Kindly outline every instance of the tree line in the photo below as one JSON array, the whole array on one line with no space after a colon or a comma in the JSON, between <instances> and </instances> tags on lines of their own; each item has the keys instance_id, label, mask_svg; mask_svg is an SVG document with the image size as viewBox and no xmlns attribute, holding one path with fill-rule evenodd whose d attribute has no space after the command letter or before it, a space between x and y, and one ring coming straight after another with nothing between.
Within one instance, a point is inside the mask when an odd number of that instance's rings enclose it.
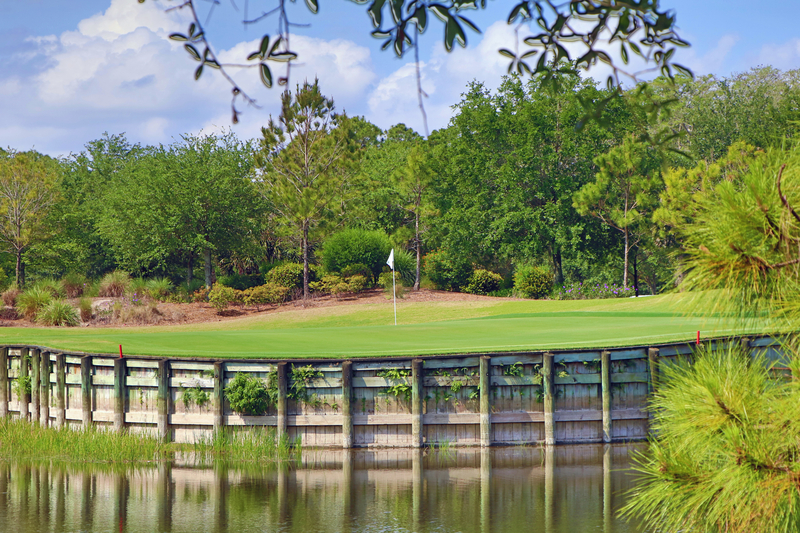
<instances>
[{"instance_id":1,"label":"tree line","mask_svg":"<svg viewBox=\"0 0 800 533\"><path fill-rule=\"evenodd\" d=\"M690 217L685 200L705 181L721 175L765 149L792 141L800 100L798 73L765 67L729 77L676 78L675 84L657 80L641 91L633 87L623 99L608 99L610 92L576 76L562 75L554 92L551 79L507 77L495 92L475 81L467 86L448 126L425 138L401 123L383 131L363 118L341 114L315 81L283 94L281 115L270 119L258 141L240 141L233 133L186 135L171 145L144 146L130 142L123 134L107 134L86 144L84 151L62 159L9 149L0 155L0 267L9 281L22 286L29 280L78 272L95 278L119 268L137 275L166 277L189 285L198 277L209 286L217 275L264 273L280 262L303 263L303 292L306 297L323 242L341 229L356 228L385 233L396 249L410 252L414 265L410 285L424 284L427 255L455 271L483 269L500 274L508 287L516 270L534 264L546 269L555 285L618 283L637 292L656 294L680 281L683 238L676 229ZM595 120L585 121L586 111L608 100ZM666 146L644 141L659 137L672 139ZM668 105L649 108L655 97Z\"/></svg>"}]
</instances>

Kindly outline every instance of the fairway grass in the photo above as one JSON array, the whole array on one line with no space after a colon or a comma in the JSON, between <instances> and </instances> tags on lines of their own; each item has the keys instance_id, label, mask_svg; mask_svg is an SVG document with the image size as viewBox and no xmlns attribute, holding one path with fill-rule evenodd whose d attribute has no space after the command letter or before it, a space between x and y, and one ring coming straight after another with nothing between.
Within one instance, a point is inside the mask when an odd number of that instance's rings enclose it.
<instances>
[{"instance_id":1,"label":"fairway grass","mask_svg":"<svg viewBox=\"0 0 800 533\"><path fill-rule=\"evenodd\" d=\"M685 313L685 297L679 294L632 299L564 301L483 300L462 302L398 302L398 326L393 326L392 302L349 305L292 310L218 322L156 327L94 328L4 328L0 330L0 344L33 344L71 352L115 353L121 343L127 355L184 356L226 358L313 358L387 356L540 350L545 349L594 348L666 343L693 339L698 331L705 337L758 332L758 328L742 331L729 319Z\"/></svg>"}]
</instances>

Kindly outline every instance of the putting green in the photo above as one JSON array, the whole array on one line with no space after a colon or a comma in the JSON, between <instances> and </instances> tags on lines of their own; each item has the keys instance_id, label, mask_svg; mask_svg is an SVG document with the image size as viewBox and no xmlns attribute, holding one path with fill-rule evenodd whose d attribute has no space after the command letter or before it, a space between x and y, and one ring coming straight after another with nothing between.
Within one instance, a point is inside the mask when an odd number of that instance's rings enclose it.
<instances>
[{"instance_id":1,"label":"putting green","mask_svg":"<svg viewBox=\"0 0 800 533\"><path fill-rule=\"evenodd\" d=\"M704 337L741 333L730 319L687 314L680 311L684 298L676 294L649 298L587 301L530 301L486 300L463 302L398 303L398 326L391 325L393 321L391 304L358 304L334 307L293 310L213 323L160 327L86 328L3 328L0 332L0 344L35 344L68 351L115 353L121 343L126 354L137 355L227 357L245 358L348 357L512 351L653 344L693 339L699 329Z\"/></svg>"}]
</instances>

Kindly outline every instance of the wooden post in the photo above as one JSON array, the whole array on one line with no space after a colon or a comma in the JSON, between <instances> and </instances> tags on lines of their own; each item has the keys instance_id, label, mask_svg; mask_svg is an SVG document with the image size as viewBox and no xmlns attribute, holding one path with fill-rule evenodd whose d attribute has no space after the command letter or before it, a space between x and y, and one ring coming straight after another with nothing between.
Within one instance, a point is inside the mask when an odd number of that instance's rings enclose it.
<instances>
[{"instance_id":1,"label":"wooden post","mask_svg":"<svg viewBox=\"0 0 800 533\"><path fill-rule=\"evenodd\" d=\"M342 448L349 449L353 447L354 437L353 415L351 402L353 394L352 383L352 361L344 361L342 364L342 401L341 410L343 418L342 423Z\"/></svg>"},{"instance_id":2,"label":"wooden post","mask_svg":"<svg viewBox=\"0 0 800 533\"><path fill-rule=\"evenodd\" d=\"M412 448L421 448L423 445L424 436L422 416L423 418L423 361L415 358L412 362L412 371L411 380L412 392L411 399L412 403L411 408L412 413L411 420L412 444Z\"/></svg>"},{"instance_id":3,"label":"wooden post","mask_svg":"<svg viewBox=\"0 0 800 533\"><path fill-rule=\"evenodd\" d=\"M214 405L213 432L216 434L221 434L224 428L224 383L225 369L224 362L218 361L214 363Z\"/></svg>"},{"instance_id":4,"label":"wooden post","mask_svg":"<svg viewBox=\"0 0 800 533\"><path fill-rule=\"evenodd\" d=\"M654 393L658 389L659 375L658 361L659 355L659 348L650 347L648 351L649 374L650 380L650 393Z\"/></svg>"},{"instance_id":5,"label":"wooden post","mask_svg":"<svg viewBox=\"0 0 800 533\"><path fill-rule=\"evenodd\" d=\"M744 354L749 356L751 355L750 344L751 339L747 337L744 337L740 339L740 344L741 348L744 353Z\"/></svg>"},{"instance_id":6,"label":"wooden post","mask_svg":"<svg viewBox=\"0 0 800 533\"><path fill-rule=\"evenodd\" d=\"M93 367L92 360L92 356L85 356L81 358L81 386L82 408L82 428L89 429L92 425L93 421L92 400L93 383L92 382L92 373Z\"/></svg>"},{"instance_id":7,"label":"wooden post","mask_svg":"<svg viewBox=\"0 0 800 533\"><path fill-rule=\"evenodd\" d=\"M170 402L170 387L169 383L170 377L170 367L169 360L160 360L158 363L158 385L157 406L158 410L157 425L157 431L159 439L163 442L169 442L171 436L169 420Z\"/></svg>"},{"instance_id":8,"label":"wooden post","mask_svg":"<svg viewBox=\"0 0 800 533\"><path fill-rule=\"evenodd\" d=\"M605 444L611 442L612 430L611 407L611 385L610 376L611 370L610 351L601 351L601 382L602 404L602 440Z\"/></svg>"},{"instance_id":9,"label":"wooden post","mask_svg":"<svg viewBox=\"0 0 800 533\"><path fill-rule=\"evenodd\" d=\"M50 352L46 351L40 351L40 365L39 369L40 381L40 403L39 418L41 426L46 427L49 425L50 380Z\"/></svg>"},{"instance_id":10,"label":"wooden post","mask_svg":"<svg viewBox=\"0 0 800 533\"><path fill-rule=\"evenodd\" d=\"M555 408L554 397L554 355L548 352L543 354L543 378L544 400L544 418L545 440L545 445L552 445L556 444L555 435L554 408Z\"/></svg>"},{"instance_id":11,"label":"wooden post","mask_svg":"<svg viewBox=\"0 0 800 533\"><path fill-rule=\"evenodd\" d=\"M277 364L278 393L277 404L277 434L278 440L288 438L287 411L287 387L288 389L287 363L283 362Z\"/></svg>"},{"instance_id":12,"label":"wooden post","mask_svg":"<svg viewBox=\"0 0 800 533\"><path fill-rule=\"evenodd\" d=\"M5 346L0 349L0 418L7 418L9 415L9 389L8 366L8 347Z\"/></svg>"},{"instance_id":13,"label":"wooden post","mask_svg":"<svg viewBox=\"0 0 800 533\"><path fill-rule=\"evenodd\" d=\"M20 420L29 420L29 413L30 393L18 385L18 392L19 414ZM18 377L17 383L19 384L22 378L29 377L29 373L28 348L22 348L20 358Z\"/></svg>"},{"instance_id":14,"label":"wooden post","mask_svg":"<svg viewBox=\"0 0 800 533\"><path fill-rule=\"evenodd\" d=\"M31 401L30 420L35 423L39 423L40 405L40 356L39 349L34 348L28 350L31 368L30 383L31 381Z\"/></svg>"},{"instance_id":15,"label":"wooden post","mask_svg":"<svg viewBox=\"0 0 800 533\"><path fill-rule=\"evenodd\" d=\"M66 362L64 353L56 354L56 381L57 385L56 392L56 419L55 424L57 428L63 428L66 424Z\"/></svg>"},{"instance_id":16,"label":"wooden post","mask_svg":"<svg viewBox=\"0 0 800 533\"><path fill-rule=\"evenodd\" d=\"M481 356L479 363L479 382L480 390L479 394L480 410L480 443L482 447L486 447L491 446L491 415L490 392L491 386L490 365L491 361L490 356Z\"/></svg>"},{"instance_id":17,"label":"wooden post","mask_svg":"<svg viewBox=\"0 0 800 533\"><path fill-rule=\"evenodd\" d=\"M126 380L126 360L122 358L114 359L114 406L113 425L114 431L121 432L125 426L125 396L126 392L125 388Z\"/></svg>"}]
</instances>

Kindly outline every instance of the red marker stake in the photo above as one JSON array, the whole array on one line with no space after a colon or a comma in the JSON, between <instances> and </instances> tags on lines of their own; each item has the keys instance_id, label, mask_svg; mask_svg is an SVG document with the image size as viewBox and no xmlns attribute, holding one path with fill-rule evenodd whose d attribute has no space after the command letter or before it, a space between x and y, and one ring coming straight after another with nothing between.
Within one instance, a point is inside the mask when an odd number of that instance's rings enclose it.
<instances>
[{"instance_id":1,"label":"red marker stake","mask_svg":"<svg viewBox=\"0 0 800 533\"><path fill-rule=\"evenodd\" d=\"M696 344L699 345L700 343L700 331L697 331L697 335Z\"/></svg>"},{"instance_id":2,"label":"red marker stake","mask_svg":"<svg viewBox=\"0 0 800 533\"><path fill-rule=\"evenodd\" d=\"M120 343L119 348L120 358L124 358L123 357L122 347ZM699 333L698 334L699 336Z\"/></svg>"}]
</instances>

